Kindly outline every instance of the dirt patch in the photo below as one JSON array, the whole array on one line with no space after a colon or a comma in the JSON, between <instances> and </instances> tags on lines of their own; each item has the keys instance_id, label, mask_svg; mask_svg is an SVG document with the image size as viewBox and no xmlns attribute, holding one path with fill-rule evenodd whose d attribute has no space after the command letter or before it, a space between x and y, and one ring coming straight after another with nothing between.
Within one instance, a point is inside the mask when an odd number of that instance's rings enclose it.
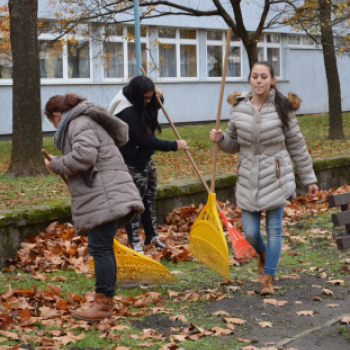
<instances>
[{"instance_id":1,"label":"dirt patch","mask_svg":"<svg viewBox=\"0 0 350 350\"><path fill-rule=\"evenodd\" d=\"M337 332L341 326L350 332L350 326L342 324L339 321L330 327L325 326L329 321L350 312L348 307L350 298L349 287L335 286L317 277L307 277L302 279L278 281L274 283L276 287L282 287L282 290L277 290L275 295L267 299L274 299L288 302L283 306L278 307L264 302L264 298L259 295L253 296L246 296L246 291L257 289L258 285L253 283L248 283L242 286L242 292L237 292L232 299L225 299L208 303L204 306L207 311L211 313L222 310L228 312L230 316L240 318L247 321L243 326L237 326L234 332L236 336L250 339L257 338L261 347L266 343L273 343L278 344L286 339L290 339L307 330L321 325L322 329L296 340L287 346L291 345L299 350L322 349L342 350L348 348L350 343L348 338ZM322 288L329 288L335 293L332 297L321 293ZM297 311L312 311L314 316L298 316ZM263 328L259 323L265 321L272 322L272 327ZM322 301L316 301L313 297L320 297ZM330 304L337 304L338 306L333 307L326 306ZM316 347L315 343L324 345ZM328 348L326 344L333 344ZM333 343L330 339L334 339Z\"/></svg>"},{"instance_id":2,"label":"dirt patch","mask_svg":"<svg viewBox=\"0 0 350 350\"><path fill-rule=\"evenodd\" d=\"M143 321L138 321L138 320L133 322L133 326L134 326L140 329L146 329L150 328L155 330L162 334L164 336L166 336L169 331L171 327L187 327L189 326L180 321L175 321L171 320L168 316L162 316L158 314L154 315L145 317Z\"/></svg>"}]
</instances>

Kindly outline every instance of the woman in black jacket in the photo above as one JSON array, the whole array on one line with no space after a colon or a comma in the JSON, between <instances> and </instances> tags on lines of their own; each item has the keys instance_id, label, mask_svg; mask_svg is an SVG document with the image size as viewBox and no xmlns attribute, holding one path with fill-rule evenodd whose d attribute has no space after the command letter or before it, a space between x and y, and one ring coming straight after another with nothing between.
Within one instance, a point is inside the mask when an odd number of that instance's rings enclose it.
<instances>
[{"instance_id":1,"label":"woman in black jacket","mask_svg":"<svg viewBox=\"0 0 350 350\"><path fill-rule=\"evenodd\" d=\"M155 206L157 183L157 171L152 157L156 150L168 152L171 151L184 150L189 148L185 140L171 141L161 140L156 137L156 130L162 131L158 121L158 111L160 107L157 101L156 97L162 98L162 91L154 86L152 80L144 76L138 76L130 80L129 84L123 88L110 104L108 111L128 124L129 128L129 140L120 150L136 185L139 191L145 207L145 212L141 215L136 215L133 221L129 224L125 226L130 244L135 251L143 254L143 250L139 236L140 221L145 231L146 238L144 242L144 246L154 243L156 247L161 248L167 247L159 240L157 229Z\"/></svg>"}]
</instances>

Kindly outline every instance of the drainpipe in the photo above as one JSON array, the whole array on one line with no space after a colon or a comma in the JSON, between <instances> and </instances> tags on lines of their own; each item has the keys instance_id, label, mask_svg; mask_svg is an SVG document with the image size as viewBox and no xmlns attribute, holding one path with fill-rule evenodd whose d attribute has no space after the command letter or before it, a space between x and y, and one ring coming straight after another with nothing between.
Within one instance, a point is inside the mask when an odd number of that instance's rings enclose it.
<instances>
[{"instance_id":1,"label":"drainpipe","mask_svg":"<svg viewBox=\"0 0 350 350\"><path fill-rule=\"evenodd\" d=\"M135 37L136 57L136 73L137 75L141 75L142 58L141 45L141 34L140 29L139 8L139 0L134 0L134 12L135 32Z\"/></svg>"}]
</instances>

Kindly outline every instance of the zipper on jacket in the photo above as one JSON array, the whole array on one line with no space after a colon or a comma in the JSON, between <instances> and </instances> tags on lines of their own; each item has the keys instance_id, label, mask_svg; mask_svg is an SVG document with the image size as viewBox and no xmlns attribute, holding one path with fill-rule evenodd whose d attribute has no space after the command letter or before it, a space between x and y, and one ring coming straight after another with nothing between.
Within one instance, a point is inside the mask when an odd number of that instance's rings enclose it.
<instances>
[{"instance_id":1,"label":"zipper on jacket","mask_svg":"<svg viewBox=\"0 0 350 350\"><path fill-rule=\"evenodd\" d=\"M275 158L275 162L276 174L279 181L279 184L281 188L283 187L282 183L280 179L281 174L280 169L279 159L277 158Z\"/></svg>"},{"instance_id":2,"label":"zipper on jacket","mask_svg":"<svg viewBox=\"0 0 350 350\"><path fill-rule=\"evenodd\" d=\"M259 123L260 123L260 113L259 115L258 113L256 122Z\"/></svg>"},{"instance_id":3,"label":"zipper on jacket","mask_svg":"<svg viewBox=\"0 0 350 350\"><path fill-rule=\"evenodd\" d=\"M243 158L239 163L237 167L236 175L237 181L238 182L239 177L239 173L238 175L240 167L243 160Z\"/></svg>"}]
</instances>

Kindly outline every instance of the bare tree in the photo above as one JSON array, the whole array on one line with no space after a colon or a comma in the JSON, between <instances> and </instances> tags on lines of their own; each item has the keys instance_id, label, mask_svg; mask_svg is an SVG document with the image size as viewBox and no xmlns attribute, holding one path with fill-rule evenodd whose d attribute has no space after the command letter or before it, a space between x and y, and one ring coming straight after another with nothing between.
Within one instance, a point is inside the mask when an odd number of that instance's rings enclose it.
<instances>
[{"instance_id":1,"label":"bare tree","mask_svg":"<svg viewBox=\"0 0 350 350\"><path fill-rule=\"evenodd\" d=\"M13 137L11 159L8 171L8 175L21 176L31 176L42 175L47 173L41 151L43 146L40 89L39 54L37 30L37 22L38 0L9 0L10 26L10 33L13 68Z\"/></svg>"},{"instance_id":2,"label":"bare tree","mask_svg":"<svg viewBox=\"0 0 350 350\"><path fill-rule=\"evenodd\" d=\"M341 89L337 63L336 53L334 43L334 30L345 21L350 21L349 8L345 1L321 0L308 0L301 6L297 6L301 3L297 1L290 1L286 0L286 4L290 7L289 17L283 22L297 29L302 29L311 38L317 43L322 44L322 49L328 90L329 108L329 133L328 137L331 139L344 139L342 112L341 99Z\"/></svg>"},{"instance_id":3,"label":"bare tree","mask_svg":"<svg viewBox=\"0 0 350 350\"><path fill-rule=\"evenodd\" d=\"M255 31L249 31L244 22L242 11L242 0L232 0L228 1L231 11L226 10L221 0L211 0L205 3L211 4L211 8L202 10L198 6L184 5L182 1L145 0L141 0L139 5L143 10L141 14L141 19L161 17L171 15L182 15L196 17L206 17L214 16L221 17L232 30L235 35L240 38L247 52L250 66L258 61L257 45L263 31L270 27L279 21L280 15L277 11L272 12L275 15L268 17L272 13L271 9L273 5L282 3L280 0L267 0L259 1L259 7L262 2L261 9L261 14ZM118 23L129 22L133 20L133 1L109 0L78 0L74 6L67 6L64 0L60 0L61 6L59 11L56 10L56 14L60 19L63 14L74 13L77 15L69 17L72 19L68 20L66 16L66 24L67 31L81 21L93 21L109 23L116 21L116 15L123 13L123 17L118 19Z\"/></svg>"}]
</instances>

